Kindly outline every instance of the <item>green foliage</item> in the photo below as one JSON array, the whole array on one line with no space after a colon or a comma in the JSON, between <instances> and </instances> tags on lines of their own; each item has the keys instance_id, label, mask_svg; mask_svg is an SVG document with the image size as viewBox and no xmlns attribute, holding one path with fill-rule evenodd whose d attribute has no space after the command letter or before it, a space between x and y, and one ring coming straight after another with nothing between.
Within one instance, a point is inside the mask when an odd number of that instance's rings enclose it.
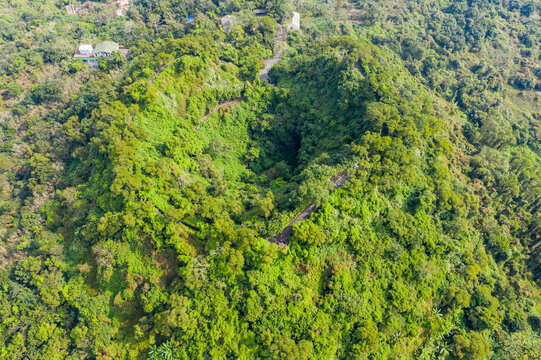
<instances>
[{"instance_id":1,"label":"green foliage","mask_svg":"<svg viewBox=\"0 0 541 360\"><path fill-rule=\"evenodd\" d=\"M294 225L293 232L292 241L297 242L303 245L320 245L324 243L325 239L325 234L320 231L312 221L307 220Z\"/></svg>"},{"instance_id":2,"label":"green foliage","mask_svg":"<svg viewBox=\"0 0 541 360\"><path fill-rule=\"evenodd\" d=\"M486 341L480 333L475 332L471 332L463 335L458 334L453 337L454 344L454 348L452 354L454 358L461 359L473 359L477 360L486 359L490 352L490 347Z\"/></svg>"},{"instance_id":3,"label":"green foliage","mask_svg":"<svg viewBox=\"0 0 541 360\"><path fill-rule=\"evenodd\" d=\"M80 15L66 16L63 1L2 1L0 85L4 102L0 138L0 359L205 359L209 358L336 359L485 359L523 359L539 354L541 253L539 108L534 91L539 75L534 63L539 54L538 6L527 2L407 2L396 5L388 1L297 3L303 31L285 32L281 41L277 29L290 19L291 1L189 2L182 0L139 0L131 3L126 18L113 18L109 2L83 4ZM94 69L70 59L76 44L111 39L130 47L129 59L117 54ZM260 82L258 72L277 47L283 59L270 70L271 85ZM221 29L220 17L231 13L236 22L227 33ZM257 17L250 10L265 9L268 15ZM282 244L269 237L282 233Z\"/></svg>"},{"instance_id":4,"label":"green foliage","mask_svg":"<svg viewBox=\"0 0 541 360\"><path fill-rule=\"evenodd\" d=\"M167 342L162 344L158 347L154 346L152 346L149 352L149 355L148 360L173 360L177 359L176 355L175 355L177 352L175 348L170 342Z\"/></svg>"},{"instance_id":5,"label":"green foliage","mask_svg":"<svg viewBox=\"0 0 541 360\"><path fill-rule=\"evenodd\" d=\"M38 105L44 103L60 101L61 99L61 85L56 82L46 82L46 83L34 85L31 90L30 96L34 103Z\"/></svg>"}]
</instances>

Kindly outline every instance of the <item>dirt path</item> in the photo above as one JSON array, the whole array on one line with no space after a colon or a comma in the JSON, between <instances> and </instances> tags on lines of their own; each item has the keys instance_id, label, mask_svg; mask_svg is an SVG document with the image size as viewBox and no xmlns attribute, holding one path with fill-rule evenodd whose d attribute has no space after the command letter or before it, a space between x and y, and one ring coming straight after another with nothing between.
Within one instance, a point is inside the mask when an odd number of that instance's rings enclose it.
<instances>
[{"instance_id":1,"label":"dirt path","mask_svg":"<svg viewBox=\"0 0 541 360\"><path fill-rule=\"evenodd\" d=\"M156 71L152 79L149 81L148 86L150 86L162 72L170 66L177 60L180 58L178 57L172 61L167 64L159 69L160 70Z\"/></svg>"},{"instance_id":2,"label":"dirt path","mask_svg":"<svg viewBox=\"0 0 541 360\"><path fill-rule=\"evenodd\" d=\"M275 35L275 43L273 51L273 57L268 59L264 59L265 66L259 73L259 79L270 81L268 74L271 68L281 60L282 45L284 33L284 28L278 23ZM152 85L153 83L162 72L176 62L180 57L176 57L174 60L168 63L156 71L153 77L149 81L148 86Z\"/></svg>"},{"instance_id":3,"label":"dirt path","mask_svg":"<svg viewBox=\"0 0 541 360\"><path fill-rule=\"evenodd\" d=\"M152 78L152 79L149 80L148 86L150 86L162 72L168 68L172 65L183 56L186 56L186 54L185 55L181 55L176 57L170 62L166 64L157 70ZM188 56L194 57L194 55L189 55L188 53L187 57Z\"/></svg>"},{"instance_id":4,"label":"dirt path","mask_svg":"<svg viewBox=\"0 0 541 360\"><path fill-rule=\"evenodd\" d=\"M281 234L271 237L266 239L270 242L276 243L284 247L289 237L291 236L292 232L293 225L299 222L307 219L311 213L318 209L312 202L311 204L304 209L282 230ZM349 176L342 171L329 179L333 184L333 188L331 192L335 190L344 184L348 179L349 181Z\"/></svg>"},{"instance_id":5,"label":"dirt path","mask_svg":"<svg viewBox=\"0 0 541 360\"><path fill-rule=\"evenodd\" d=\"M292 233L293 226L298 222L306 220L317 208L315 204L312 203L304 209L282 230L281 234L266 239L270 242L276 243L282 246L287 245L287 240ZM278 25L275 36L274 57L264 60L265 66L259 73L259 79L270 81L268 74L271 68L281 60L282 45L284 30L282 26ZM198 131L202 123L210 116L222 108L232 106L240 102L243 98L241 98L230 100L220 104L211 111L198 120L199 125L195 126L195 131ZM329 179L334 184L331 193L345 183L350 178L343 170ZM174 63L175 60L168 64L158 71L151 80L149 84L152 84L159 74L168 67Z\"/></svg>"},{"instance_id":6,"label":"dirt path","mask_svg":"<svg viewBox=\"0 0 541 360\"><path fill-rule=\"evenodd\" d=\"M222 108L232 106L238 103L244 99L242 97L236 99L230 100L220 104L213 109L213 110L202 117L198 121L200 124L205 121L208 117ZM201 125L198 125L194 127L195 131L198 131Z\"/></svg>"},{"instance_id":7,"label":"dirt path","mask_svg":"<svg viewBox=\"0 0 541 360\"><path fill-rule=\"evenodd\" d=\"M300 213L282 230L281 234L272 237L266 239L269 240L267 241L279 244L287 243L287 239L291 236L292 232L293 225L308 218L310 214L316 210L316 207L313 203L308 206Z\"/></svg>"},{"instance_id":8,"label":"dirt path","mask_svg":"<svg viewBox=\"0 0 541 360\"><path fill-rule=\"evenodd\" d=\"M269 81L268 73L272 67L280 61L281 61L282 45L284 33L284 29L282 25L278 24L276 30L275 37L274 41L275 41L273 52L273 57L268 59L264 59L265 66L259 73L259 77L260 79ZM178 60L181 57L177 57L173 60L156 71L153 77L149 81L148 86L150 86L162 72Z\"/></svg>"},{"instance_id":9,"label":"dirt path","mask_svg":"<svg viewBox=\"0 0 541 360\"><path fill-rule=\"evenodd\" d=\"M259 79L264 80L270 81L268 74L272 67L278 63L281 59L282 45L284 33L283 27L279 23L277 26L274 42L275 41L273 52L273 57L268 59L264 59L265 67L258 73Z\"/></svg>"},{"instance_id":10,"label":"dirt path","mask_svg":"<svg viewBox=\"0 0 541 360\"><path fill-rule=\"evenodd\" d=\"M265 67L261 70L260 71L258 75L260 80L265 80L270 81L270 76L269 78L268 74L272 67L280 61L281 61L281 58L270 58L272 59L268 59L264 60L265 64Z\"/></svg>"}]
</instances>

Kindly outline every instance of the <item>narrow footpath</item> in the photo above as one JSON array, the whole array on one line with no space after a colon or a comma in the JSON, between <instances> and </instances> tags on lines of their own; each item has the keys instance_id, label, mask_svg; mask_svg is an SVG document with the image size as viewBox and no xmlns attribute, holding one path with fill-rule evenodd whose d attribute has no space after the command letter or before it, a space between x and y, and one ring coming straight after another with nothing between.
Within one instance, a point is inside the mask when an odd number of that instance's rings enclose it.
<instances>
[{"instance_id":1,"label":"narrow footpath","mask_svg":"<svg viewBox=\"0 0 541 360\"><path fill-rule=\"evenodd\" d=\"M272 67L282 60L281 57L282 48L284 32L283 28L279 23L276 30L274 42L273 57L268 59L264 59L265 67L261 70L260 70L258 75L260 80L265 80L270 82L270 78L268 74Z\"/></svg>"},{"instance_id":2,"label":"narrow footpath","mask_svg":"<svg viewBox=\"0 0 541 360\"><path fill-rule=\"evenodd\" d=\"M265 60L265 67L260 71L258 75L260 80L265 80L270 82L270 77L269 79L268 73L273 66L282 60L281 57L283 39L284 33L284 28L279 23L276 30L274 42L273 57ZM195 131L198 131L201 125L200 125L203 122L211 115L222 108L231 106L236 104L244 98L240 98L231 100L223 103L219 105L213 110L198 120L200 124L195 126ZM159 74L177 60L176 58L174 61L168 64L158 71L150 81L150 84L152 84Z\"/></svg>"},{"instance_id":3,"label":"narrow footpath","mask_svg":"<svg viewBox=\"0 0 541 360\"><path fill-rule=\"evenodd\" d=\"M199 125L195 126L195 131L198 131L201 125L200 124L205 121L208 117L222 108L232 106L238 103L244 99L242 97L236 99L230 100L220 104L217 106L210 112L205 115L199 119Z\"/></svg>"},{"instance_id":4,"label":"narrow footpath","mask_svg":"<svg viewBox=\"0 0 541 360\"><path fill-rule=\"evenodd\" d=\"M268 77L268 73L272 67L282 60L281 56L283 44L284 29L282 25L278 24L277 25L274 42L273 57L268 59L264 59L265 66L259 73L259 79L264 80L270 81L270 78ZM181 56L176 57L170 62L161 67L156 71L154 75L149 81L148 86L152 85L159 75L166 69L175 63Z\"/></svg>"},{"instance_id":5,"label":"narrow footpath","mask_svg":"<svg viewBox=\"0 0 541 360\"><path fill-rule=\"evenodd\" d=\"M279 244L281 246L285 246L289 237L290 237L293 231L292 229L294 224L301 221L305 220L309 217L311 213L318 209L312 202L311 204L304 209L284 228L280 234L272 237L265 238L270 242ZM349 180L349 176L342 171L329 179L333 184L333 188L331 193L335 190L341 186L348 180Z\"/></svg>"},{"instance_id":6,"label":"narrow footpath","mask_svg":"<svg viewBox=\"0 0 541 360\"><path fill-rule=\"evenodd\" d=\"M298 222L306 220L317 208L315 204L311 203L304 209L284 228L280 234L272 237L266 238L269 242L276 243L281 246L285 246L293 231L293 226ZM265 66L259 73L259 79L271 82L268 74L272 67L282 60L281 57L284 29L279 23L276 30L273 57L264 60ZM220 104L211 111L198 120L199 124L195 127L195 131L198 131L202 123L210 116L214 113L223 108L235 105L236 104L243 100L242 96L241 98L233 99ZM345 183L350 178L344 171L340 171L339 173L328 179L334 184L331 193ZM150 81L151 85L159 74L177 60L176 59L174 61L168 64L158 71Z\"/></svg>"},{"instance_id":7,"label":"narrow footpath","mask_svg":"<svg viewBox=\"0 0 541 360\"><path fill-rule=\"evenodd\" d=\"M148 84L148 86L152 85L152 84L161 73L170 66L181 57L175 57L174 60L166 64L157 70L154 75L150 80Z\"/></svg>"}]
</instances>

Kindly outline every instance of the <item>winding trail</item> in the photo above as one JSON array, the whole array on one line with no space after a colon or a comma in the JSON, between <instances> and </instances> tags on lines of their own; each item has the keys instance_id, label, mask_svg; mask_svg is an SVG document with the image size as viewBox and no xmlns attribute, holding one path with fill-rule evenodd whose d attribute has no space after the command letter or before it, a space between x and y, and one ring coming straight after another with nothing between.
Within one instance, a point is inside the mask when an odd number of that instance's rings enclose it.
<instances>
[{"instance_id":1,"label":"winding trail","mask_svg":"<svg viewBox=\"0 0 541 360\"><path fill-rule=\"evenodd\" d=\"M270 242L275 243L282 247L287 244L287 240L291 235L293 231L293 226L298 222L306 220L317 208L315 204L311 203L292 219L282 231L281 234L266 238ZM258 73L259 79L271 82L268 74L272 67L281 61L282 45L284 33L284 28L278 23L275 36L275 43L273 53L273 57L265 60L264 59L265 67ZM202 123L210 116L214 113L223 108L235 105L244 99L242 98L233 99L217 105L213 110L199 119L199 125L195 126L195 131L198 131ZM331 193L349 180L349 176L348 176L344 169L327 180L333 182L333 186ZM152 84L160 73L174 63L178 59L175 59L156 72L154 76L150 81L149 85Z\"/></svg>"},{"instance_id":2,"label":"winding trail","mask_svg":"<svg viewBox=\"0 0 541 360\"><path fill-rule=\"evenodd\" d=\"M198 131L201 125L200 125L203 122L210 116L214 113L223 108L226 107L232 106L238 103L243 100L243 96L242 98L233 99L220 104L216 106L213 110L202 117L198 121L200 124L196 126L195 125L194 131Z\"/></svg>"},{"instance_id":3,"label":"winding trail","mask_svg":"<svg viewBox=\"0 0 541 360\"><path fill-rule=\"evenodd\" d=\"M261 70L260 70L258 75L260 80L265 80L270 82L270 78L268 74L272 67L282 60L281 57L283 39L284 33L284 29L279 23L276 30L274 42L275 42L273 52L273 57L268 59L264 59L265 67Z\"/></svg>"},{"instance_id":4,"label":"winding trail","mask_svg":"<svg viewBox=\"0 0 541 360\"><path fill-rule=\"evenodd\" d=\"M272 237L266 238L269 242L275 243L282 247L287 244L287 240L291 235L293 231L293 227L296 223L307 219L311 213L318 209L315 204L311 203L296 216L282 231L280 235L276 235ZM348 180L349 180L349 176L343 170L337 174L329 179L333 184L333 188L331 191L331 193L342 185Z\"/></svg>"},{"instance_id":5,"label":"winding trail","mask_svg":"<svg viewBox=\"0 0 541 360\"><path fill-rule=\"evenodd\" d=\"M181 57L177 57L173 59L173 60L157 70L151 80L149 81L148 86L150 86L163 71L169 67L179 59Z\"/></svg>"},{"instance_id":6,"label":"winding trail","mask_svg":"<svg viewBox=\"0 0 541 360\"><path fill-rule=\"evenodd\" d=\"M268 77L268 73L272 67L282 60L281 58L283 38L284 34L284 29L282 25L278 24L276 30L274 42L273 57L268 59L264 59L265 67L258 73L259 79L264 80L270 81L270 78ZM153 77L148 81L148 86L152 85L159 75L166 69L175 63L181 56L177 56L171 61L160 68L155 72Z\"/></svg>"},{"instance_id":7,"label":"winding trail","mask_svg":"<svg viewBox=\"0 0 541 360\"><path fill-rule=\"evenodd\" d=\"M298 222L306 220L317 208L315 204L311 203L305 208L292 220L291 220L281 232L281 234L266 238L270 242L275 243L282 247L287 244L287 240L291 235L293 231L293 226ZM213 110L199 119L199 125L195 126L194 130L198 131L202 123L210 116L214 113L223 108L235 105L244 99L242 98L233 99L217 105ZM327 180L333 183L333 187L331 193L349 180L349 175L343 170Z\"/></svg>"},{"instance_id":8,"label":"winding trail","mask_svg":"<svg viewBox=\"0 0 541 360\"><path fill-rule=\"evenodd\" d=\"M270 78L268 77L268 73L272 67L282 60L281 58L283 38L284 36L284 27L278 23L277 26L274 41L273 57L268 59L264 59L265 66L259 73L259 79L264 80L270 81ZM176 62L181 56L177 56L170 62L166 64L160 68L155 72L153 77L149 80L148 85L149 86L153 83L162 72Z\"/></svg>"}]
</instances>

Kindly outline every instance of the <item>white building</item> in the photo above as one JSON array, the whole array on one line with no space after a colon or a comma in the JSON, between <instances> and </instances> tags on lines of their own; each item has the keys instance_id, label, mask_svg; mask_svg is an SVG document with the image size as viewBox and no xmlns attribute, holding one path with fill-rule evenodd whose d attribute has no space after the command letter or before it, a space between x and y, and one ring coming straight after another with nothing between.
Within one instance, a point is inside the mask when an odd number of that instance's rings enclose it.
<instances>
[{"instance_id":1,"label":"white building","mask_svg":"<svg viewBox=\"0 0 541 360\"><path fill-rule=\"evenodd\" d=\"M93 48L92 45L86 44L80 44L77 50L77 54L80 55L87 56L91 56L93 52Z\"/></svg>"},{"instance_id":2,"label":"white building","mask_svg":"<svg viewBox=\"0 0 541 360\"><path fill-rule=\"evenodd\" d=\"M99 43L93 48L93 45L82 44L78 46L76 51L73 57L74 60L79 60L86 64L94 67L98 67L99 65L100 58L110 58L114 56L114 52L117 51L123 56L127 58L129 49L124 47L120 47L117 42L109 41L104 41Z\"/></svg>"}]
</instances>

